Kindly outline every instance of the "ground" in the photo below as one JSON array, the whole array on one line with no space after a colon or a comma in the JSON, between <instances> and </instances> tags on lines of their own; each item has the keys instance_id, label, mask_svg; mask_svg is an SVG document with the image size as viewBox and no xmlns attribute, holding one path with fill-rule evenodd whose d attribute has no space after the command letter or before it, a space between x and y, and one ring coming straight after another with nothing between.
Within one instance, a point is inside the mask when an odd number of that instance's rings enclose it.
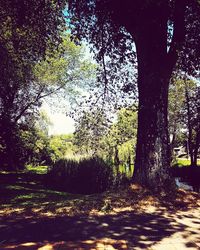
<instances>
[{"instance_id":1,"label":"ground","mask_svg":"<svg viewBox=\"0 0 200 250\"><path fill-rule=\"evenodd\" d=\"M160 249L165 250L200 249L200 195L196 193L179 190L175 193L167 196L161 193L156 195L145 189L136 185L132 185L119 190L106 192L102 194L86 195L69 194L48 189L44 186L43 175L35 173L0 173L0 249L30 250L37 249L41 250L66 249L100 249L104 250L113 249Z\"/></svg>"}]
</instances>

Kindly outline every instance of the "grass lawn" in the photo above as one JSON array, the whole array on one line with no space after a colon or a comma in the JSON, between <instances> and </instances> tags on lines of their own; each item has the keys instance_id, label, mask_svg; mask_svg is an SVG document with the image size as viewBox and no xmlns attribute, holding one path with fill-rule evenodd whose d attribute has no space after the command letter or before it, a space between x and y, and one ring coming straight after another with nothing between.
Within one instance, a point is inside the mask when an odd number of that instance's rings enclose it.
<instances>
[{"instance_id":1,"label":"grass lawn","mask_svg":"<svg viewBox=\"0 0 200 250\"><path fill-rule=\"evenodd\" d=\"M30 164L31 165L27 165L25 171L28 172L39 174L46 174L48 170L48 166L34 166Z\"/></svg>"},{"instance_id":2,"label":"grass lawn","mask_svg":"<svg viewBox=\"0 0 200 250\"><path fill-rule=\"evenodd\" d=\"M183 167L190 166L191 162L190 159L184 158L178 158L177 157L176 162L174 165L179 167ZM197 163L200 167L200 159L198 159Z\"/></svg>"},{"instance_id":3,"label":"grass lawn","mask_svg":"<svg viewBox=\"0 0 200 250\"><path fill-rule=\"evenodd\" d=\"M73 195L65 192L61 192L49 189L44 185L44 178L45 174L40 173L46 169L39 167L37 169L31 170L28 172L27 170L21 173L10 173L6 172L0 173L0 194L1 192L0 201L0 215L2 211L10 213L17 210L24 211L28 210L34 212L44 213L48 212L54 213L57 208L66 207L72 207L71 201L73 200L74 203L82 196L78 195Z\"/></svg>"}]
</instances>

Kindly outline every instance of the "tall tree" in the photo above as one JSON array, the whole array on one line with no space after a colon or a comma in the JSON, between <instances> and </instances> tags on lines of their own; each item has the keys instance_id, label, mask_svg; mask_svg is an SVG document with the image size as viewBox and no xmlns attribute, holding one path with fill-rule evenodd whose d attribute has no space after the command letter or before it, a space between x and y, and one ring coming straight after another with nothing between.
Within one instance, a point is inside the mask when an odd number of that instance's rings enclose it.
<instances>
[{"instance_id":1,"label":"tall tree","mask_svg":"<svg viewBox=\"0 0 200 250\"><path fill-rule=\"evenodd\" d=\"M88 1L82 0L69 0L69 7L72 23L75 29L74 33L81 38L86 37L94 46L98 54L97 58L101 60L104 66L108 57L113 61L112 65L114 70L128 58L130 59L134 58L134 43L135 41L138 69L138 82L137 80L139 95L138 128L134 178L140 183L155 188L163 187L172 181L169 174L170 158L170 154L167 113L168 99L168 89L171 76L174 69L178 65L180 69L186 71L190 74L198 73L199 65L200 7L200 3L196 0L186 1L188 0L146 0L142 1L138 0L127 0L123 1L117 0L92 0ZM107 78L104 84L108 84Z\"/></svg>"},{"instance_id":2,"label":"tall tree","mask_svg":"<svg viewBox=\"0 0 200 250\"><path fill-rule=\"evenodd\" d=\"M122 151L122 149L126 148L126 156L124 157L127 161L130 155L133 160L134 156L135 142L136 138L137 124L137 114L132 107L128 107L130 108L121 108L117 114L117 121L113 123L104 139L105 149L105 154L112 159L114 155L114 158L115 166L120 160L125 162L125 159L121 159L120 155L120 151Z\"/></svg>"},{"instance_id":3,"label":"tall tree","mask_svg":"<svg viewBox=\"0 0 200 250\"><path fill-rule=\"evenodd\" d=\"M87 112L83 112L82 116L79 117L76 122L76 126L74 136L74 142L79 148L79 153L91 155L98 155L99 152L101 148L101 143L100 143L103 137L107 134L108 126L108 121L106 116L101 112L103 111L97 108L94 109Z\"/></svg>"},{"instance_id":4,"label":"tall tree","mask_svg":"<svg viewBox=\"0 0 200 250\"><path fill-rule=\"evenodd\" d=\"M185 77L178 80L174 79L170 87L169 92L169 129L171 137L171 147L173 151L174 145L178 146L177 143L184 145L185 144L187 148L187 152L189 153L191 160L191 165L196 167L197 163L197 157L199 149L200 140L199 136L200 132L200 89L197 81Z\"/></svg>"},{"instance_id":5,"label":"tall tree","mask_svg":"<svg viewBox=\"0 0 200 250\"><path fill-rule=\"evenodd\" d=\"M183 80L174 78L171 80L171 84L169 90L169 103L168 107L169 113L168 111L169 121L169 127L170 141L171 151L173 155L174 148L180 146L180 140L183 146L183 141L182 141L184 136L183 132L185 128L185 125L183 121L184 117L185 91L184 84Z\"/></svg>"},{"instance_id":6,"label":"tall tree","mask_svg":"<svg viewBox=\"0 0 200 250\"><path fill-rule=\"evenodd\" d=\"M184 119L186 126L187 129L189 153L191 161L191 166L197 167L197 158L200 145L200 87L193 81L185 79L183 83L184 83L185 97L185 114Z\"/></svg>"},{"instance_id":7,"label":"tall tree","mask_svg":"<svg viewBox=\"0 0 200 250\"><path fill-rule=\"evenodd\" d=\"M4 154L5 152L5 159L1 161L7 163L8 159L12 159L9 152L9 147L14 152L17 138L16 137L19 124L23 124L31 120L27 117L33 117L38 111L38 109L41 105L44 98L52 96L56 94L68 94L72 93L72 89L81 85L86 78L89 79L91 64L84 57L83 48L74 44L67 35L62 36L63 41L61 42L56 50L52 53L51 48L47 48L45 59L36 63L32 62L29 66L28 71L24 73L24 63L19 64L19 68L15 68L17 74L23 73L21 78L14 77L12 81L8 81L8 84L1 84L0 105L1 108L0 113L0 119L1 123L0 126L2 134L1 142L5 147ZM12 166L17 164L15 159L13 163L8 164Z\"/></svg>"},{"instance_id":8,"label":"tall tree","mask_svg":"<svg viewBox=\"0 0 200 250\"><path fill-rule=\"evenodd\" d=\"M32 80L32 67L33 63L37 62L44 58L47 48L55 49L61 41L60 32L64 30L65 20L64 22L63 11L65 7L65 1L49 0L45 1L41 0L37 1L29 0L15 0L13 1L9 0L0 2L0 56L1 54L0 67L1 76L0 79L0 122L1 144L3 144L3 152L0 156L1 164L3 163L10 168L14 167L14 162L17 161L18 157L14 149L18 139L17 137L16 124L13 120L13 116L16 112L16 100L18 100L19 96L24 97L21 101L25 102L27 93L30 89L29 84ZM31 90L35 90L33 86Z\"/></svg>"}]
</instances>

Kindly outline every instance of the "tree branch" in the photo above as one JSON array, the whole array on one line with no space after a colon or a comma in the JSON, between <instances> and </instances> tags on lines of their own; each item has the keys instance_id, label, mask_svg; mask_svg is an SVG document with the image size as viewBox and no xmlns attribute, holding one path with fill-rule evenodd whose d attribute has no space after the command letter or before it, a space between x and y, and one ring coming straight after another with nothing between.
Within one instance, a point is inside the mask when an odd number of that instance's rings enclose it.
<instances>
[{"instance_id":1,"label":"tree branch","mask_svg":"<svg viewBox=\"0 0 200 250\"><path fill-rule=\"evenodd\" d=\"M182 47L185 37L185 15L187 0L177 0L175 1L174 18L174 27L172 40L170 48L168 52L167 59L168 57L168 68L171 73L178 59L178 54L180 50Z\"/></svg>"}]
</instances>

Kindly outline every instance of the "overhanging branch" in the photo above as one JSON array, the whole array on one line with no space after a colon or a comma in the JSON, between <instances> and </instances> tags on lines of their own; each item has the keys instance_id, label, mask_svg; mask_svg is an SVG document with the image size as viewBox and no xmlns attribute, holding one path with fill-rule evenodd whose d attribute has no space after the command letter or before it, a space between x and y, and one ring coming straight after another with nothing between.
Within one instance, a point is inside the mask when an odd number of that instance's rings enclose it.
<instances>
[{"instance_id":1,"label":"overhanging branch","mask_svg":"<svg viewBox=\"0 0 200 250\"><path fill-rule=\"evenodd\" d=\"M169 71L171 72L176 64L176 63L178 59L179 51L181 50L185 37L185 15L187 0L177 0L175 1L174 18L174 28L172 40L171 44L167 57L167 62Z\"/></svg>"}]
</instances>

